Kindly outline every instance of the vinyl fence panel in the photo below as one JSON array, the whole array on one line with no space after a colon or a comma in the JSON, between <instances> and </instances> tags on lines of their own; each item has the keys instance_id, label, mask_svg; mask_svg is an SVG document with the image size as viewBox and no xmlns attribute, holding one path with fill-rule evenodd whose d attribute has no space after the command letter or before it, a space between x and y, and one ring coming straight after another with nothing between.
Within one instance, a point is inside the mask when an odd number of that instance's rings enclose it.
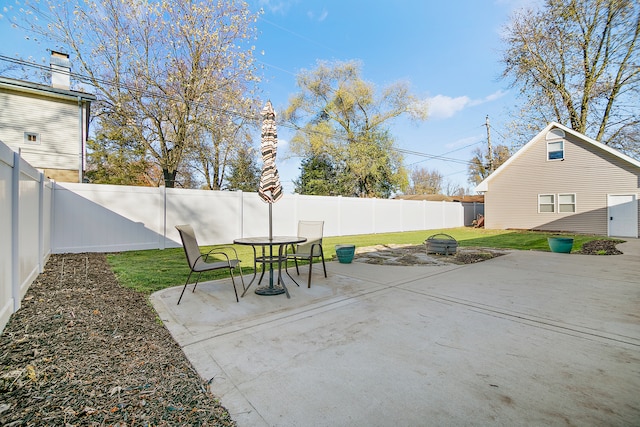
<instances>
[{"instance_id":1,"label":"vinyl fence panel","mask_svg":"<svg viewBox=\"0 0 640 427\"><path fill-rule=\"evenodd\" d=\"M40 221L39 215L40 209L40 181L41 177L40 173L29 165L24 160L20 160L20 167L19 190L19 220L18 224L20 269L19 272L20 300L23 297L31 283L39 274L41 265L40 243L39 239L40 235L39 225Z\"/></svg>"},{"instance_id":2,"label":"vinyl fence panel","mask_svg":"<svg viewBox=\"0 0 640 427\"><path fill-rule=\"evenodd\" d=\"M401 200L402 204L402 207L400 215L403 226L403 231L413 231L426 229L427 219L425 215L425 207L427 202L425 201Z\"/></svg>"},{"instance_id":3,"label":"vinyl fence panel","mask_svg":"<svg viewBox=\"0 0 640 427\"><path fill-rule=\"evenodd\" d=\"M337 236L341 235L341 225L340 221L341 215L341 207L342 197L293 195L296 200L296 214L295 223L297 232L297 221L324 221L323 236Z\"/></svg>"},{"instance_id":4,"label":"vinyl fence panel","mask_svg":"<svg viewBox=\"0 0 640 427\"><path fill-rule=\"evenodd\" d=\"M189 224L193 226L200 244L211 244L228 243L241 236L242 228L242 192L211 191L168 188L166 192L166 228L167 236L172 246L181 246L180 238L175 226L182 224Z\"/></svg>"},{"instance_id":5,"label":"vinyl fence panel","mask_svg":"<svg viewBox=\"0 0 640 427\"><path fill-rule=\"evenodd\" d=\"M22 299L37 275L43 271L44 265L50 253L50 229L51 195L51 187L43 174L31 166L16 153L0 142L0 332L4 327L13 313L20 308Z\"/></svg>"},{"instance_id":6,"label":"vinyl fence panel","mask_svg":"<svg viewBox=\"0 0 640 427\"><path fill-rule=\"evenodd\" d=\"M12 288L12 282L14 258L13 243L12 229L13 219L12 189L14 154L6 145L0 143L0 253L0 332L8 321L10 316L14 311L14 302Z\"/></svg>"},{"instance_id":7,"label":"vinyl fence panel","mask_svg":"<svg viewBox=\"0 0 640 427\"><path fill-rule=\"evenodd\" d=\"M164 197L162 188L64 183L57 183L55 187L54 204L53 243L55 253L105 252L160 248L164 246Z\"/></svg>"}]
</instances>

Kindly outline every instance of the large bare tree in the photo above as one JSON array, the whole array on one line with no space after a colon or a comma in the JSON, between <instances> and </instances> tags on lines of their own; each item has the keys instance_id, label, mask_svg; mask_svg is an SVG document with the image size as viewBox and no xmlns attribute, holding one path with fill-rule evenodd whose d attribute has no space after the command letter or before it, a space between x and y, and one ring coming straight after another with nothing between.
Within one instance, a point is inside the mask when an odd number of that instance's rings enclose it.
<instances>
[{"instance_id":1,"label":"large bare tree","mask_svg":"<svg viewBox=\"0 0 640 427\"><path fill-rule=\"evenodd\" d=\"M255 86L258 81L251 42L255 35L255 15L250 12L246 3L234 0L216 1L195 0L179 1L151 0L74 0L65 2L44 0L25 8L27 27L57 42L61 49L70 51L81 70L78 76L94 87L98 94L97 116L119 122L128 127L126 134L132 139L131 143L142 145L161 168L166 186L173 187L186 151L198 146L195 141L210 129L218 129L214 139L233 140L233 135L221 135L225 131L235 132L237 126L215 127L214 123L237 121L237 117L250 114ZM220 109L220 99L233 106Z\"/></svg>"},{"instance_id":2,"label":"large bare tree","mask_svg":"<svg viewBox=\"0 0 640 427\"><path fill-rule=\"evenodd\" d=\"M492 149L492 160L490 157L489 151L479 147L473 150L473 157L470 162L468 168L468 182L474 185L477 185L490 175L494 171L510 158L511 154L509 148L504 145L498 145Z\"/></svg>"},{"instance_id":3,"label":"large bare tree","mask_svg":"<svg viewBox=\"0 0 640 427\"><path fill-rule=\"evenodd\" d=\"M505 50L503 55L504 77L511 79L514 86L519 88L527 103L522 107L521 126L529 128L521 142L526 142L531 133L542 129L551 121L556 121L597 140L631 153L638 153L640 117L639 91L640 65L640 52L638 41L640 34L640 3L636 0L546 0L539 10L527 10L516 13L504 33Z\"/></svg>"},{"instance_id":4,"label":"large bare tree","mask_svg":"<svg viewBox=\"0 0 640 427\"><path fill-rule=\"evenodd\" d=\"M411 173L411 185L406 193L409 194L425 195L432 194L441 194L443 188L444 178L442 174L436 170L429 170L425 168L416 168Z\"/></svg>"}]
</instances>

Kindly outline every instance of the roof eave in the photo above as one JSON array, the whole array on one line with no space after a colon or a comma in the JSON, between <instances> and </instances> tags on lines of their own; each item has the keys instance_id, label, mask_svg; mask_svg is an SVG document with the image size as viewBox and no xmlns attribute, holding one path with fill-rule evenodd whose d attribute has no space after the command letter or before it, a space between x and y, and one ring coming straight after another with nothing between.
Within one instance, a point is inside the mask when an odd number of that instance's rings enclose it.
<instances>
[{"instance_id":1,"label":"roof eave","mask_svg":"<svg viewBox=\"0 0 640 427\"><path fill-rule=\"evenodd\" d=\"M640 168L640 162L604 144L578 132L563 125L556 122L550 122L547 126L538 133L503 164L473 189L477 192L484 192L488 191L489 182L496 176L513 161L525 152L528 147L537 140L539 136L548 132L553 128L558 128L570 134L579 139L588 143L613 155L639 168Z\"/></svg>"},{"instance_id":2,"label":"roof eave","mask_svg":"<svg viewBox=\"0 0 640 427\"><path fill-rule=\"evenodd\" d=\"M80 98L89 101L94 101L98 98L94 95L83 92L76 91L56 88L40 84L20 80L12 79L4 77L0 77L0 88L4 87L8 89L27 93L43 95L62 99L73 100Z\"/></svg>"}]
</instances>

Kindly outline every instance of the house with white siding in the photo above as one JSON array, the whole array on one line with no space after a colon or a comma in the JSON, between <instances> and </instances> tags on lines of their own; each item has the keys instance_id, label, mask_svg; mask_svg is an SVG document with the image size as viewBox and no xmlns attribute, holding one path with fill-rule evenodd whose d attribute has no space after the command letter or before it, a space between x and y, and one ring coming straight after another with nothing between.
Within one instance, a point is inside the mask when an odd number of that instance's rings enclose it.
<instances>
[{"instance_id":1,"label":"house with white siding","mask_svg":"<svg viewBox=\"0 0 640 427\"><path fill-rule=\"evenodd\" d=\"M0 140L10 147L13 151L20 152L22 158L44 173L48 178L64 182L82 182L85 165L85 152L89 126L90 103L96 100L96 96L83 92L70 90L70 69L68 55L52 51L51 62L51 86L8 78L0 76Z\"/></svg>"},{"instance_id":2,"label":"house with white siding","mask_svg":"<svg viewBox=\"0 0 640 427\"><path fill-rule=\"evenodd\" d=\"M517 229L573 232L577 233L637 238L640 233L640 216L638 199L640 195L640 162L610 147L558 123L551 123L476 187L476 191L484 193L485 227L495 229Z\"/></svg>"}]
</instances>

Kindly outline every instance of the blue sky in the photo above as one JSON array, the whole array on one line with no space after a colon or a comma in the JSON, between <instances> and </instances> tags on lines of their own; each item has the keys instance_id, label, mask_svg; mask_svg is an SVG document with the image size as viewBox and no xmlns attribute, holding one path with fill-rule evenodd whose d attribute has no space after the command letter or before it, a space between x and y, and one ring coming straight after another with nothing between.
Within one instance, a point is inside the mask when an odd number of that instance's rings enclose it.
<instances>
[{"instance_id":1,"label":"blue sky","mask_svg":"<svg viewBox=\"0 0 640 427\"><path fill-rule=\"evenodd\" d=\"M402 119L391 127L398 148L430 155L441 155L458 161L441 161L405 154L405 165L409 168L424 168L440 172L446 180L466 188L471 186L467 181L467 166L464 162L471 159L473 148L486 147L487 135L484 118L488 115L492 126L491 143L511 145L507 137L507 124L510 120L509 111L514 109L517 95L500 76L502 71L500 60L502 47L500 33L515 9L540 3L533 0L448 0L344 1L256 0L251 4L263 8L265 13L259 23L258 52L265 51L259 58L265 67L264 97L270 99L277 110L285 108L290 95L296 92L296 74L302 69L313 69L317 60L358 60L362 62L364 78L381 87L399 80L409 81L414 94L429 103L430 118L419 125ZM285 156L290 130L279 128L278 167L286 190L291 191L294 185L290 181L298 176L299 159Z\"/></svg>"},{"instance_id":2,"label":"blue sky","mask_svg":"<svg viewBox=\"0 0 640 427\"><path fill-rule=\"evenodd\" d=\"M511 119L508 112L515 109L517 95L500 76L502 69L500 32L515 9L538 4L540 0L394 0L338 0L315 1L291 0L247 0L253 9L263 8L264 13L257 23L259 32L256 48L258 59L264 67L262 98L271 100L277 110L285 109L290 96L296 93L296 74L301 70L314 68L318 60L361 60L364 78L380 87L401 80L410 82L413 93L429 104L430 116L427 121L417 124L404 120L397 121L390 127L398 148L430 155L441 155L458 161L445 161L429 159L423 156L405 155L405 167L438 170L449 182L468 188L466 161L471 159L473 149L486 146L485 116L489 116L492 127L492 143L509 145L507 124ZM40 58L48 57L48 47L13 30L8 22L11 12L4 8L16 4L16 0L0 0L0 55ZM287 128L279 127L278 166L285 192L293 192L293 181L299 174L299 159L289 155L288 147L291 131Z\"/></svg>"}]
</instances>

